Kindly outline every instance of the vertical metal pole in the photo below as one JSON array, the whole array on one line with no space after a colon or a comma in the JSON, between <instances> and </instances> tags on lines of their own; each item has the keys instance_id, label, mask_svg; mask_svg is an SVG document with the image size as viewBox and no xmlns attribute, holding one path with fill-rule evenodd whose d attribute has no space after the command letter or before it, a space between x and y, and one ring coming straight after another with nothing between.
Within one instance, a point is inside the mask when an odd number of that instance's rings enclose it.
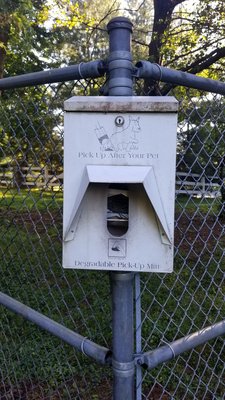
<instances>
[{"instance_id":1,"label":"vertical metal pole","mask_svg":"<svg viewBox=\"0 0 225 400\"><path fill-rule=\"evenodd\" d=\"M141 338L142 334L141 313L141 290L140 277L140 273L136 273L135 276L135 304L136 332L136 352L137 354L141 354L142 350L142 343ZM142 368L139 364L136 367L136 400L141 400L142 396Z\"/></svg>"},{"instance_id":2,"label":"vertical metal pole","mask_svg":"<svg viewBox=\"0 0 225 400\"><path fill-rule=\"evenodd\" d=\"M131 42L132 24L127 18L123 17L118 17L113 19L108 23L107 27L109 35L109 47L110 53L108 58L109 78L109 96L132 96L133 92L132 66L131 47Z\"/></svg>"},{"instance_id":3,"label":"vertical metal pole","mask_svg":"<svg viewBox=\"0 0 225 400\"><path fill-rule=\"evenodd\" d=\"M113 368L113 400L134 400L134 377L135 373L134 358L134 316L133 295L134 277L133 273L115 272L111 272L112 302L112 322L113 340L112 344L113 352L112 362ZM132 68L130 48L132 25L128 19L123 17L118 17L111 20L108 25L110 55L108 59L109 67L109 96L131 96L133 91Z\"/></svg>"},{"instance_id":4,"label":"vertical metal pole","mask_svg":"<svg viewBox=\"0 0 225 400\"><path fill-rule=\"evenodd\" d=\"M112 344L113 352L112 360L113 374L113 400L134 400L134 378L135 374L134 357L134 342L133 297L133 284L134 278L133 273L121 273L111 272L112 296L112 320L113 330L112 328L113 338Z\"/></svg>"}]
</instances>

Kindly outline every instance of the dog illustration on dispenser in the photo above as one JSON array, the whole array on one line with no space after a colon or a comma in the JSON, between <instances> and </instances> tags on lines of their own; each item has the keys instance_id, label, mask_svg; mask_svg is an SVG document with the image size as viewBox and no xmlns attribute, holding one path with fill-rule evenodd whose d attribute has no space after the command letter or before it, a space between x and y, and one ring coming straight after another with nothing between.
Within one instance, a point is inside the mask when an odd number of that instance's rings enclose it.
<instances>
[{"instance_id":1,"label":"dog illustration on dispenser","mask_svg":"<svg viewBox=\"0 0 225 400\"><path fill-rule=\"evenodd\" d=\"M99 123L95 130L96 135L101 146L100 151L113 151L117 152L121 151L125 151L125 152L133 150L137 150L139 142L138 134L139 134L141 129L139 122L140 117L129 116L129 118L125 119L124 124L119 126L115 126L112 134L108 134L103 126L102 127Z\"/></svg>"}]
</instances>

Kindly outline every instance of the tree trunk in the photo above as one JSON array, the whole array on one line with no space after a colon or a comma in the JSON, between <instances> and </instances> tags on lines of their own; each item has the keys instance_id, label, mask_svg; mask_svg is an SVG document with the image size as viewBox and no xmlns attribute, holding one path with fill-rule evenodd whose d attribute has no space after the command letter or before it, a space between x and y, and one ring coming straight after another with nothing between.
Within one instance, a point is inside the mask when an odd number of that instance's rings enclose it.
<instances>
[{"instance_id":1,"label":"tree trunk","mask_svg":"<svg viewBox=\"0 0 225 400\"><path fill-rule=\"evenodd\" d=\"M154 0L154 15L153 30L151 40L149 44L149 61L151 62L161 64L161 56L162 52L161 49L163 44L163 40L166 32L168 31L172 18L173 11L177 4L178 5L186 0ZM144 89L145 93L148 94L155 95L159 94L159 89L155 83L153 88L153 82L150 80L145 80Z\"/></svg>"},{"instance_id":2,"label":"tree trunk","mask_svg":"<svg viewBox=\"0 0 225 400\"><path fill-rule=\"evenodd\" d=\"M8 43L10 31L10 20L9 16L6 15L8 14L0 14L0 80L3 76L4 68L6 56L6 48Z\"/></svg>"}]
</instances>

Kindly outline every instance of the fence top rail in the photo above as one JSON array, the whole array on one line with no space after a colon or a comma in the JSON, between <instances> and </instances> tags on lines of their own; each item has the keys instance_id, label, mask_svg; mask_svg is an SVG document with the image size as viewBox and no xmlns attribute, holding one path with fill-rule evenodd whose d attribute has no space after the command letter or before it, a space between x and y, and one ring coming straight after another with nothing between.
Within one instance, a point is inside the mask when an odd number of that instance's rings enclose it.
<instances>
[{"instance_id":1,"label":"fence top rail","mask_svg":"<svg viewBox=\"0 0 225 400\"><path fill-rule=\"evenodd\" d=\"M223 82L207 78L200 77L190 73L185 72L178 70L170 69L148 61L139 61L136 65L137 69L136 74L138 78L148 79L152 79L156 81L159 81L176 85L183 86L196 89L218 94L225 95L225 83Z\"/></svg>"},{"instance_id":2,"label":"fence top rail","mask_svg":"<svg viewBox=\"0 0 225 400\"><path fill-rule=\"evenodd\" d=\"M107 63L102 60L97 60L84 63L83 62L66 67L58 68L10 77L0 79L0 90L4 90L46 84L64 82L72 80L77 80L89 78L97 78L105 75L108 70ZM163 67L157 64L142 60L138 62L133 70L134 77L141 79L150 79L167 83L174 85L178 85L219 94L225 95L225 83L223 82L207 78L203 78L190 73Z\"/></svg>"},{"instance_id":3,"label":"fence top rail","mask_svg":"<svg viewBox=\"0 0 225 400\"><path fill-rule=\"evenodd\" d=\"M37 72L20 75L16 76L8 77L0 79L0 90L4 90L38 85L63 82L73 80L78 80L88 78L95 78L103 76L105 73L105 66L104 61L101 60L97 61L92 61L68 66L68 67L59 68Z\"/></svg>"}]
</instances>

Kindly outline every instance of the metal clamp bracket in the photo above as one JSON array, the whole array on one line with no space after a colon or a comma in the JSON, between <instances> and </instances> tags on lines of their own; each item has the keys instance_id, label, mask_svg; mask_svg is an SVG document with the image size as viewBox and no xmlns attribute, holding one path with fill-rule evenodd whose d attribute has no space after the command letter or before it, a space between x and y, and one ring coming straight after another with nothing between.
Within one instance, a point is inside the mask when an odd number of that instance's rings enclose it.
<instances>
[{"instance_id":1,"label":"metal clamp bracket","mask_svg":"<svg viewBox=\"0 0 225 400\"><path fill-rule=\"evenodd\" d=\"M124 363L113 360L112 362L112 366L115 374L118 376L122 377L126 377L133 376L135 371L135 365L134 360L130 362Z\"/></svg>"}]
</instances>

